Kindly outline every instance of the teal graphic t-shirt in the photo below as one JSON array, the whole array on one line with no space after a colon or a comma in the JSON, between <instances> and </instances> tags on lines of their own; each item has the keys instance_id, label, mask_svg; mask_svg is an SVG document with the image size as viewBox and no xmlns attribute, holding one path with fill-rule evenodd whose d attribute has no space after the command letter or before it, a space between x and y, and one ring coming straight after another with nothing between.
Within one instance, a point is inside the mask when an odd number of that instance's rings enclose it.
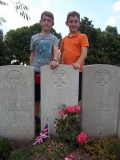
<instances>
[{"instance_id":1,"label":"teal graphic t-shirt","mask_svg":"<svg viewBox=\"0 0 120 160\"><path fill-rule=\"evenodd\" d=\"M54 56L53 53L53 46L58 46L58 41L57 37L50 33L46 35L42 35L39 33L37 34L36 34L31 37L30 50L33 50L35 52L34 61L33 59L33 64L32 64L36 72L40 72L40 70L41 66L48 65L49 65L49 64L52 60Z\"/></svg>"}]
</instances>

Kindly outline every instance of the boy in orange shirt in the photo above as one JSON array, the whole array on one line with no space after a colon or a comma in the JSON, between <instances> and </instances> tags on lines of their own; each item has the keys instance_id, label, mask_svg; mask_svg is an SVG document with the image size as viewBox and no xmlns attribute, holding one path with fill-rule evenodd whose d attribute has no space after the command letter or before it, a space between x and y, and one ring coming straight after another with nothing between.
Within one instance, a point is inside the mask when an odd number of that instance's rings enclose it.
<instances>
[{"instance_id":1,"label":"boy in orange shirt","mask_svg":"<svg viewBox=\"0 0 120 160\"><path fill-rule=\"evenodd\" d=\"M69 28L69 32L70 32L67 36L62 39L60 50L61 52L61 56L60 60L62 64L71 65L75 68L73 69L79 69L79 101L81 100L81 96L82 78L82 70L84 63L84 61L87 56L87 52L89 45L87 36L85 34L81 34L78 30L78 29L80 25L80 14L78 12L72 11L73 12L69 12L67 16L66 24Z\"/></svg>"}]
</instances>

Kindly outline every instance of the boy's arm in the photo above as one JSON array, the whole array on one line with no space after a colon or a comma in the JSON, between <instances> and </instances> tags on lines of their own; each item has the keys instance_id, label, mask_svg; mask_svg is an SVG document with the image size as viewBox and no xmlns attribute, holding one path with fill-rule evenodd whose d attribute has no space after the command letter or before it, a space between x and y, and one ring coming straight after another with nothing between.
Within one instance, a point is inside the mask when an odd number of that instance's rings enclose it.
<instances>
[{"instance_id":1,"label":"boy's arm","mask_svg":"<svg viewBox=\"0 0 120 160\"><path fill-rule=\"evenodd\" d=\"M72 65L75 69L79 69L80 67L80 66L87 56L87 52L88 48L86 47L82 47L81 50L81 54L77 62L72 64Z\"/></svg>"},{"instance_id":2,"label":"boy's arm","mask_svg":"<svg viewBox=\"0 0 120 160\"><path fill-rule=\"evenodd\" d=\"M30 66L32 66L32 64L34 57L35 52L33 51L31 51L30 58Z\"/></svg>"},{"instance_id":3,"label":"boy's arm","mask_svg":"<svg viewBox=\"0 0 120 160\"><path fill-rule=\"evenodd\" d=\"M59 53L58 46L54 46L53 48L54 56L53 61L50 62L50 65L51 69L56 68L59 64Z\"/></svg>"},{"instance_id":4,"label":"boy's arm","mask_svg":"<svg viewBox=\"0 0 120 160\"><path fill-rule=\"evenodd\" d=\"M59 63L62 64L62 59L64 47L64 39L61 40L60 49L60 54Z\"/></svg>"},{"instance_id":5,"label":"boy's arm","mask_svg":"<svg viewBox=\"0 0 120 160\"><path fill-rule=\"evenodd\" d=\"M62 56L63 52L61 51L60 53L59 64L62 64Z\"/></svg>"},{"instance_id":6,"label":"boy's arm","mask_svg":"<svg viewBox=\"0 0 120 160\"><path fill-rule=\"evenodd\" d=\"M54 46L53 49L54 54L54 58L55 60L59 60L59 53L58 46Z\"/></svg>"}]
</instances>

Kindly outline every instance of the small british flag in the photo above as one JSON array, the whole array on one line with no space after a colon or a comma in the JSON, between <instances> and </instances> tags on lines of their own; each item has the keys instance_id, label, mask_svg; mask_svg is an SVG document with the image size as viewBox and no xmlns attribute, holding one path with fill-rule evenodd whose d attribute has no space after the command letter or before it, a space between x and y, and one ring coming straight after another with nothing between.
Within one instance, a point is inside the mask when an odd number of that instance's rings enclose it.
<instances>
[{"instance_id":1,"label":"small british flag","mask_svg":"<svg viewBox=\"0 0 120 160\"><path fill-rule=\"evenodd\" d=\"M40 144L44 142L48 137L49 139L49 130L48 121L47 121L45 126L41 133L38 134L40 135L38 135L33 143L33 145Z\"/></svg>"}]
</instances>

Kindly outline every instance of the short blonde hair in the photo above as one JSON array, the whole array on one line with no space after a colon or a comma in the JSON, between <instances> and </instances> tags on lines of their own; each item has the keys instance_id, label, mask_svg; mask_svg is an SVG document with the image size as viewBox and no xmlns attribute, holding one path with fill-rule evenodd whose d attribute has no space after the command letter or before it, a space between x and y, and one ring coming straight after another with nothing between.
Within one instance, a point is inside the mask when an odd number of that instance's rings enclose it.
<instances>
[{"instance_id":1,"label":"short blonde hair","mask_svg":"<svg viewBox=\"0 0 120 160\"><path fill-rule=\"evenodd\" d=\"M80 23L80 14L78 12L74 11L70 12L69 12L67 16L67 23L70 16L77 16L79 20Z\"/></svg>"},{"instance_id":2,"label":"short blonde hair","mask_svg":"<svg viewBox=\"0 0 120 160\"><path fill-rule=\"evenodd\" d=\"M44 11L41 15L41 20L43 16L43 15L47 16L52 19L53 23L54 21L54 15L50 12L48 11Z\"/></svg>"}]
</instances>

